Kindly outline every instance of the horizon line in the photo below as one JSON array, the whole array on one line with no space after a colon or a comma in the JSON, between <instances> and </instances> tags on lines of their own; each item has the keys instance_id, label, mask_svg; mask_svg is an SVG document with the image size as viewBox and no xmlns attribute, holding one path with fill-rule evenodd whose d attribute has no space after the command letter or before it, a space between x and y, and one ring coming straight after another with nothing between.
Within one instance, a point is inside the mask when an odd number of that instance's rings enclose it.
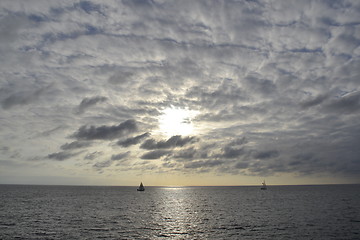
<instances>
[{"instance_id":1,"label":"horizon line","mask_svg":"<svg viewBox=\"0 0 360 240\"><path fill-rule=\"evenodd\" d=\"M75 184L42 184L20 183L0 183L0 185L8 185L29 186L67 186L72 187L70 186L79 187L138 187L138 185L97 185ZM262 185L258 184L260 185L253 185L145 185L143 186L150 187L154 187L173 188L197 187L258 187ZM267 187L276 186L324 186L343 185L360 185L360 183L327 183L321 184L322 183L318 184L267 184Z\"/></svg>"}]
</instances>

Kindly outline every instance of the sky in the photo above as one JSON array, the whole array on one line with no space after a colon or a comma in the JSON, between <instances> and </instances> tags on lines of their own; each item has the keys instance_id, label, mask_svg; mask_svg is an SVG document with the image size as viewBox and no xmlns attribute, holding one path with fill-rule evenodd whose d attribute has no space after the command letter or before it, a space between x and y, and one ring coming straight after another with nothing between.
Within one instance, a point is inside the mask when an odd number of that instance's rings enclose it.
<instances>
[{"instance_id":1,"label":"sky","mask_svg":"<svg viewBox=\"0 0 360 240\"><path fill-rule=\"evenodd\" d=\"M142 181L145 186L242 185L260 185L265 178L268 184L319 184L360 183L360 1L316 0L293 1L193 0L50 1L1 0L0 8L0 184L131 185L137 185Z\"/></svg>"}]
</instances>

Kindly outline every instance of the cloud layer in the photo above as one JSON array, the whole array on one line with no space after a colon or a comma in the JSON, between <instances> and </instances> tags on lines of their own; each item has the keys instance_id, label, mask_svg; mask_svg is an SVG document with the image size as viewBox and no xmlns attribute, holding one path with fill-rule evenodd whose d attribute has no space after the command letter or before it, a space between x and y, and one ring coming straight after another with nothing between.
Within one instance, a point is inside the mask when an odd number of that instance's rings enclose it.
<instances>
[{"instance_id":1,"label":"cloud layer","mask_svg":"<svg viewBox=\"0 0 360 240\"><path fill-rule=\"evenodd\" d=\"M311 176L327 177L339 181L358 181L360 174L360 124L360 81L360 3L356 1L189 1L156 0L132 1L118 1L42 2L2 1L0 8L0 122L0 165L4 167L1 173L11 172L21 175L20 166L36 166L41 171L40 162L49 171L55 173L59 165L85 175L124 172L133 174L161 172L198 175L204 173L227 176L279 176L289 174L306 177ZM160 119L165 110L172 108L195 111L197 115L182 119L183 124L192 124L194 131L189 135L175 134L171 136L160 131Z\"/></svg>"}]
</instances>

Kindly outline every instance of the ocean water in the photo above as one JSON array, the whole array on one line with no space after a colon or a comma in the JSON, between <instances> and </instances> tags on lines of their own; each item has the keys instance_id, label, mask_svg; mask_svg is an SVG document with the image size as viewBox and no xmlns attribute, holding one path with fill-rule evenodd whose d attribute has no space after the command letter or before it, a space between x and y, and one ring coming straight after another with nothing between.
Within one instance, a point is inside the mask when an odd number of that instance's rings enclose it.
<instances>
[{"instance_id":1,"label":"ocean water","mask_svg":"<svg viewBox=\"0 0 360 240\"><path fill-rule=\"evenodd\" d=\"M0 185L0 239L328 239L360 239L360 185L295 186L269 186L267 191L263 191L258 187L146 187L146 192L137 192L135 187L104 187Z\"/></svg>"}]
</instances>

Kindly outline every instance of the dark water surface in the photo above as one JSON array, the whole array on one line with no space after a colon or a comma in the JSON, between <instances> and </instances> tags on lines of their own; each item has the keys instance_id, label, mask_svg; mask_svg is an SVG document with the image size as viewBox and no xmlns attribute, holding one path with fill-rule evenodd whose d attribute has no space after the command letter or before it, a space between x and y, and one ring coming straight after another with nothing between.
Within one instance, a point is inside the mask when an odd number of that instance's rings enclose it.
<instances>
[{"instance_id":1,"label":"dark water surface","mask_svg":"<svg viewBox=\"0 0 360 240\"><path fill-rule=\"evenodd\" d=\"M145 192L137 192L135 187L95 187L73 186L46 186L0 185L0 239L163 239L311 239L360 239L360 185L298 186L271 186L265 191L261 191L259 187L183 187L179 188L147 187Z\"/></svg>"}]
</instances>

